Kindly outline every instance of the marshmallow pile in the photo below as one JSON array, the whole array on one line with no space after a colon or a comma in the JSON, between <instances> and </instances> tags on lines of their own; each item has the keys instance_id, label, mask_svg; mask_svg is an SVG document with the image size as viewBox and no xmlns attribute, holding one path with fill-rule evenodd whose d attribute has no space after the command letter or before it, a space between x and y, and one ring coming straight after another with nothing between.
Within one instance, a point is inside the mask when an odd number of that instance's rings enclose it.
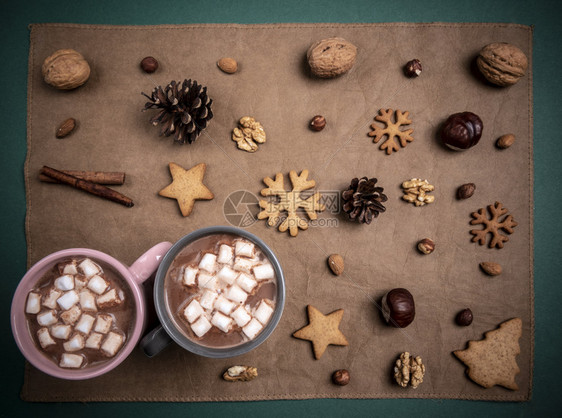
<instances>
[{"instance_id":1,"label":"marshmallow pile","mask_svg":"<svg viewBox=\"0 0 562 418\"><path fill-rule=\"evenodd\" d=\"M197 337L201 338L214 327L226 334L238 328L248 340L254 339L268 322L274 311L275 303L268 299L262 299L252 307L246 303L248 297L256 292L263 283L273 282L275 278L275 272L269 260L261 260L253 243L243 239L233 241L233 246L225 244L220 245L218 254L210 253L205 253L197 266L191 265L185 265L181 267L178 279L190 289L195 290L195 294L186 301L181 310L181 314Z\"/></svg>"},{"instance_id":2,"label":"marshmallow pile","mask_svg":"<svg viewBox=\"0 0 562 418\"><path fill-rule=\"evenodd\" d=\"M37 333L39 344L44 350L60 341L64 351L60 357L59 366L65 368L78 368L87 362L87 356L83 349L93 349L107 357L114 357L125 342L125 334L116 327L113 316L103 311L121 304L124 300L124 293L106 280L102 268L92 260L87 258L80 261L74 260L59 266L60 275L47 287L31 291L28 295L26 305L26 313L33 315L40 327Z\"/></svg>"}]
</instances>

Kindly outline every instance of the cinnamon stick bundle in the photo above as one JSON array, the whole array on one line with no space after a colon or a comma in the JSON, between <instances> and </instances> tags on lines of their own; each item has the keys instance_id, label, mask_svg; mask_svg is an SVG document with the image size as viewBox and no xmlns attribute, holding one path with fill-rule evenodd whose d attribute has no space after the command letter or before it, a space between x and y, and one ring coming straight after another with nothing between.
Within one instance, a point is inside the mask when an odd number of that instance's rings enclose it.
<instances>
[{"instance_id":1,"label":"cinnamon stick bundle","mask_svg":"<svg viewBox=\"0 0 562 418\"><path fill-rule=\"evenodd\" d=\"M63 170L58 170L64 173L90 182L98 184L111 185L120 185L124 184L125 178L125 172L114 172L92 171ZM58 183L58 181L40 172L39 177L39 181L54 183Z\"/></svg>"},{"instance_id":2,"label":"cinnamon stick bundle","mask_svg":"<svg viewBox=\"0 0 562 418\"><path fill-rule=\"evenodd\" d=\"M119 203L127 207L131 207L134 205L132 200L126 196L111 189L105 186L87 181L47 166L43 166L40 173L61 183L66 184L78 189L103 198L109 200Z\"/></svg>"}]
</instances>

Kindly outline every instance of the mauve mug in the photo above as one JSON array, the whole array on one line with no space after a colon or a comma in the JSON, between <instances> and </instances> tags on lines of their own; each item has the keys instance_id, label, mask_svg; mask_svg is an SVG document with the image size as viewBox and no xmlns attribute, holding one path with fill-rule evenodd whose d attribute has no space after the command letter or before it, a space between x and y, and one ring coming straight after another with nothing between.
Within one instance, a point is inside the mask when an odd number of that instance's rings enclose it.
<instances>
[{"instance_id":1,"label":"mauve mug","mask_svg":"<svg viewBox=\"0 0 562 418\"><path fill-rule=\"evenodd\" d=\"M185 236L175 243L167 253L160 264L155 277L154 290L154 303L161 325L151 331L141 340L140 345L147 356L151 357L157 354L170 343L174 341L183 348L195 354L212 358L229 358L244 354L254 349L264 342L272 333L280 320L284 308L285 296L285 282L281 265L273 252L261 239L247 231L238 228L226 226L213 226L197 230ZM276 276L276 303L273 314L264 329L253 339L235 346L224 348L215 348L201 345L187 337L175 326L165 300L165 280L169 267L179 253L187 246L199 238L216 234L229 234L244 238L254 243L270 261Z\"/></svg>"},{"instance_id":2,"label":"mauve mug","mask_svg":"<svg viewBox=\"0 0 562 418\"><path fill-rule=\"evenodd\" d=\"M150 277L155 271L172 244L168 242L161 242L150 249L140 257L129 267L111 256L97 250L81 248L75 248L58 251L43 258L30 268L21 280L13 297L11 309L11 325L14 338L20 350L24 356L33 366L47 374L59 378L71 380L82 380L96 377L108 372L116 367L127 358L137 344L144 330L146 311L146 303L142 287L142 283ZM58 262L71 257L87 257L104 263L113 268L128 287L133 298L135 312L133 325L124 345L115 356L99 364L79 369L69 369L61 368L39 350L32 338L29 331L25 311L27 296L44 274Z\"/></svg>"}]
</instances>

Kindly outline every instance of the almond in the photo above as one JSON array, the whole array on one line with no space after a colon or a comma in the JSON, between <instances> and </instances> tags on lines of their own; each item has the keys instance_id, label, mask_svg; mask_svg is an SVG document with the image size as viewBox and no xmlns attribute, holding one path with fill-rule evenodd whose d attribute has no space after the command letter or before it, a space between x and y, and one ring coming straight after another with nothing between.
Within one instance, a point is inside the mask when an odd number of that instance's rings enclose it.
<instances>
[{"instance_id":1,"label":"almond","mask_svg":"<svg viewBox=\"0 0 562 418\"><path fill-rule=\"evenodd\" d=\"M329 256L328 261L328 265L332 272L337 276L341 275L343 273L344 269L344 261L342 256L338 254L333 254Z\"/></svg>"},{"instance_id":2,"label":"almond","mask_svg":"<svg viewBox=\"0 0 562 418\"><path fill-rule=\"evenodd\" d=\"M221 58L217 63L217 65L222 71L226 73L231 74L235 73L237 70L237 62L232 58L224 57L226 58Z\"/></svg>"},{"instance_id":3,"label":"almond","mask_svg":"<svg viewBox=\"0 0 562 418\"><path fill-rule=\"evenodd\" d=\"M515 141L515 136L512 134L505 134L507 135L503 135L499 138L498 139L496 143L497 147L501 149L505 149L511 146Z\"/></svg>"},{"instance_id":4,"label":"almond","mask_svg":"<svg viewBox=\"0 0 562 418\"><path fill-rule=\"evenodd\" d=\"M491 276L496 276L501 274L502 272L502 268L500 264L493 262L483 262L479 264L481 265L480 266L485 273Z\"/></svg>"},{"instance_id":5,"label":"almond","mask_svg":"<svg viewBox=\"0 0 562 418\"><path fill-rule=\"evenodd\" d=\"M57 138L63 138L69 135L74 129L76 125L76 123L75 119L71 118L69 118L62 123L57 130L56 135Z\"/></svg>"}]
</instances>

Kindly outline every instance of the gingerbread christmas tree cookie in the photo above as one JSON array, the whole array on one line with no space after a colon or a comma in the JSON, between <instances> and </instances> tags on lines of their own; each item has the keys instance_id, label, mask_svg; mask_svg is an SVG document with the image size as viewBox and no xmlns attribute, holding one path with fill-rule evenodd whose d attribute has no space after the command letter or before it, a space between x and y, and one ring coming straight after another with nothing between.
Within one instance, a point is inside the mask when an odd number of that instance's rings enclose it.
<instances>
[{"instance_id":1,"label":"gingerbread christmas tree cookie","mask_svg":"<svg viewBox=\"0 0 562 418\"><path fill-rule=\"evenodd\" d=\"M159 191L159 195L170 198L176 199L178 203L183 216L189 216L193 208L195 200L209 200L214 198L213 193L202 183L206 168L206 164L202 163L195 166L188 170L183 169L180 165L170 162L169 167L173 180L171 184Z\"/></svg>"}]
</instances>

